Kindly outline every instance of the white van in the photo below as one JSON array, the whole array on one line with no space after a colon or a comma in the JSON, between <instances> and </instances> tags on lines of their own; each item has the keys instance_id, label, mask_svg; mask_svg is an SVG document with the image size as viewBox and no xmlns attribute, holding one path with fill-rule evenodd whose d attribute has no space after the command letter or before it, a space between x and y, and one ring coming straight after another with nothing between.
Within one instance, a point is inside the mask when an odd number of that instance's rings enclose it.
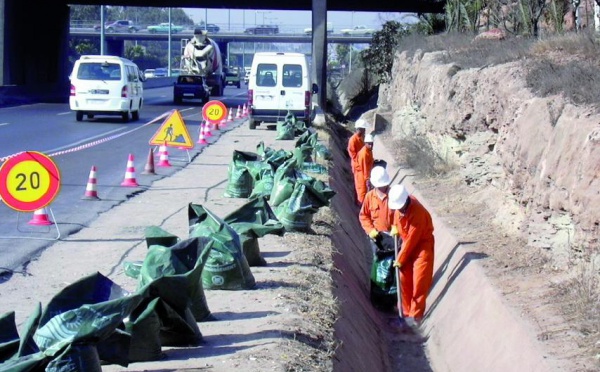
<instances>
[{"instance_id":1,"label":"white van","mask_svg":"<svg viewBox=\"0 0 600 372\"><path fill-rule=\"evenodd\" d=\"M276 122L284 119L290 110L298 120L303 120L309 127L314 117L314 113L312 109L312 95L319 92L316 84L312 83L310 67L306 55L299 53L262 52L255 53L248 82L249 112L249 128L254 129L262 122Z\"/></svg>"},{"instance_id":2,"label":"white van","mask_svg":"<svg viewBox=\"0 0 600 372\"><path fill-rule=\"evenodd\" d=\"M85 114L90 120L96 115L120 115L123 121L127 123L130 119L138 120L143 101L143 82L145 78L136 64L127 59L115 56L85 55L75 62L70 78L71 84L69 102L71 110L75 111L77 121L82 121Z\"/></svg>"}]
</instances>

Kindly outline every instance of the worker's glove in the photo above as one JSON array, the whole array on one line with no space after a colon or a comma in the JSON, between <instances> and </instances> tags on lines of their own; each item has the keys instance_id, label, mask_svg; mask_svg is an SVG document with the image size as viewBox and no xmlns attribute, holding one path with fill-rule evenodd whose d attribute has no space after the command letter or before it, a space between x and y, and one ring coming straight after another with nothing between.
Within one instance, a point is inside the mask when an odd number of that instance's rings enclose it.
<instances>
[{"instance_id":1,"label":"worker's glove","mask_svg":"<svg viewBox=\"0 0 600 372\"><path fill-rule=\"evenodd\" d=\"M392 225L390 232L390 235L395 237L398 236L399 232L396 226L397 225Z\"/></svg>"},{"instance_id":2,"label":"worker's glove","mask_svg":"<svg viewBox=\"0 0 600 372\"><path fill-rule=\"evenodd\" d=\"M399 263L396 259L393 263L393 267L400 269L401 267L400 261Z\"/></svg>"},{"instance_id":3,"label":"worker's glove","mask_svg":"<svg viewBox=\"0 0 600 372\"><path fill-rule=\"evenodd\" d=\"M375 239L379 236L379 232L375 229L374 229L369 232L369 237L373 240L377 240Z\"/></svg>"}]
</instances>

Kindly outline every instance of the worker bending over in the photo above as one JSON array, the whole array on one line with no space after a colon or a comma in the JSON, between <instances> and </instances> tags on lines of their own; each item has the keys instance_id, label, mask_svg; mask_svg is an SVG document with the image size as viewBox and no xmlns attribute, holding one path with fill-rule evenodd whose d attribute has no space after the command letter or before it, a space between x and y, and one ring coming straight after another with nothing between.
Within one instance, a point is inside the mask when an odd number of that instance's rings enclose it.
<instances>
[{"instance_id":1,"label":"worker bending over","mask_svg":"<svg viewBox=\"0 0 600 372\"><path fill-rule=\"evenodd\" d=\"M403 185L395 185L390 188L388 205L390 209L395 210L391 234L395 236L399 234L402 239L402 246L394 265L400 272L401 291L402 301L401 308L407 323L411 325L419 325L424 315L426 307L426 299L432 284L434 260L434 242L432 218L427 210L414 196L410 196Z\"/></svg>"},{"instance_id":2,"label":"worker bending over","mask_svg":"<svg viewBox=\"0 0 600 372\"><path fill-rule=\"evenodd\" d=\"M357 155L354 176L355 186L358 205L362 205L367 191L371 188L370 179L370 173L374 166L373 147L373 137L370 133L365 135L363 148L359 151Z\"/></svg>"},{"instance_id":3,"label":"worker bending over","mask_svg":"<svg viewBox=\"0 0 600 372\"><path fill-rule=\"evenodd\" d=\"M393 221L394 211L389 209L388 204L388 195L390 178L385 168L380 166L372 168L370 177L371 183L374 188L366 193L359 215L359 220L364 231L368 234L372 241L376 240L381 232L390 232Z\"/></svg>"},{"instance_id":4,"label":"worker bending over","mask_svg":"<svg viewBox=\"0 0 600 372\"><path fill-rule=\"evenodd\" d=\"M368 125L364 119L358 119L355 124L355 133L349 138L347 150L351 160L351 168L353 175L355 171L355 166L357 155L364 145L364 141L366 129Z\"/></svg>"}]
</instances>

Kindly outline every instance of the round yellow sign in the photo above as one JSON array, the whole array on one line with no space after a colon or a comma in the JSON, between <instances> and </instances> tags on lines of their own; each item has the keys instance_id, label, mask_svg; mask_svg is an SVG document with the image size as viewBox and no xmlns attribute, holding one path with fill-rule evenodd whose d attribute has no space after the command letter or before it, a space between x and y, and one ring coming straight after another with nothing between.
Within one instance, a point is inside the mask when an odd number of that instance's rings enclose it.
<instances>
[{"instance_id":1,"label":"round yellow sign","mask_svg":"<svg viewBox=\"0 0 600 372\"><path fill-rule=\"evenodd\" d=\"M214 124L217 124L227 117L227 109L225 105L221 102L216 100L212 100L205 104L202 111L204 119Z\"/></svg>"}]
</instances>

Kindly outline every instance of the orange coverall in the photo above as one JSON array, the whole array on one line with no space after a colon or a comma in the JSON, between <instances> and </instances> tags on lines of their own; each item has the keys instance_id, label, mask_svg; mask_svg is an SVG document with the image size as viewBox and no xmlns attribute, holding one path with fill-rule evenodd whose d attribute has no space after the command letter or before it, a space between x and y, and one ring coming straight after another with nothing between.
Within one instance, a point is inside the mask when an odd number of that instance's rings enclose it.
<instances>
[{"instance_id":1,"label":"orange coverall","mask_svg":"<svg viewBox=\"0 0 600 372\"><path fill-rule=\"evenodd\" d=\"M349 155L351 159L351 168L353 175L355 172L355 167L357 155L359 151L363 148L364 144L364 135L360 134L357 132L350 137L348 144L347 150Z\"/></svg>"},{"instance_id":2,"label":"orange coverall","mask_svg":"<svg viewBox=\"0 0 600 372\"><path fill-rule=\"evenodd\" d=\"M363 229L364 229L367 235L374 229L380 232L388 232L390 231L394 216L394 210L388 209L388 195L384 193L382 199L378 194L377 188L366 193L359 215L359 220Z\"/></svg>"},{"instance_id":3,"label":"orange coverall","mask_svg":"<svg viewBox=\"0 0 600 372\"><path fill-rule=\"evenodd\" d=\"M358 202L362 204L364 200L365 196L367 192L367 181L369 180L371 171L373 167L374 161L372 149L366 146L362 146L364 147L358 152L356 160L356 166L354 176L355 185L357 197Z\"/></svg>"},{"instance_id":4,"label":"orange coverall","mask_svg":"<svg viewBox=\"0 0 600 372\"><path fill-rule=\"evenodd\" d=\"M417 319L422 320L426 307L426 299L432 284L434 260L434 230L430 214L415 197L409 196L411 202L404 214L396 210L394 216L394 223L403 241L397 260L400 265L400 273L402 304L403 315Z\"/></svg>"}]
</instances>

